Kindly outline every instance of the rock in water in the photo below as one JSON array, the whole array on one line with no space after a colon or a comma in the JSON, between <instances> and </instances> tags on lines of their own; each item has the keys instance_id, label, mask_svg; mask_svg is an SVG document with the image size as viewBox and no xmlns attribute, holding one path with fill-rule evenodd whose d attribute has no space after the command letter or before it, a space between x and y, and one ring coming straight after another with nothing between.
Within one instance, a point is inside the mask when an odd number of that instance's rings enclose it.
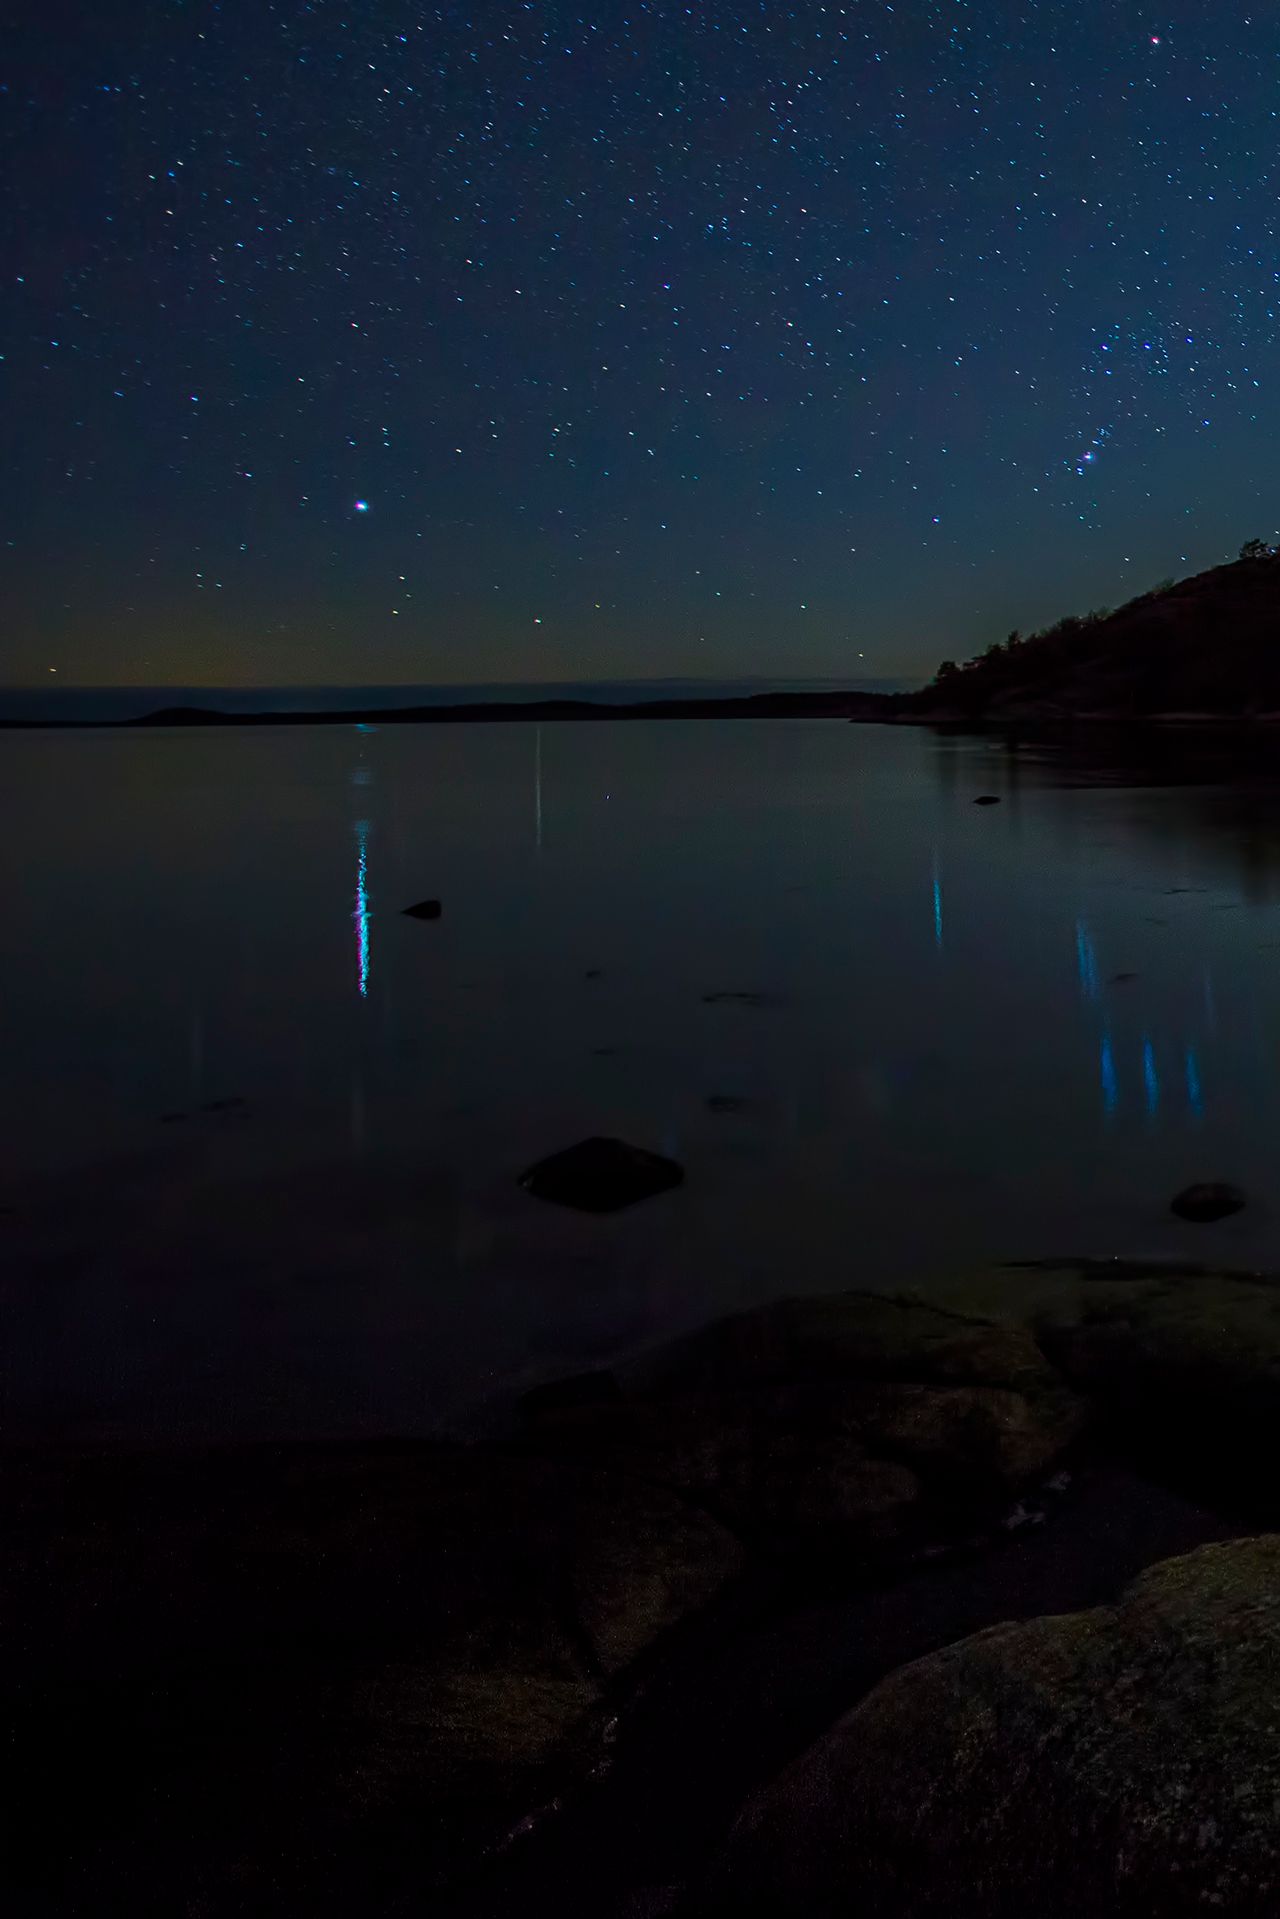
<instances>
[{"instance_id":1,"label":"rock in water","mask_svg":"<svg viewBox=\"0 0 1280 1919\"><path fill-rule=\"evenodd\" d=\"M1212 1223L1239 1212L1247 1203L1245 1193L1231 1184L1210 1182L1192 1185L1179 1192L1172 1201L1170 1210L1181 1219L1196 1223Z\"/></svg>"},{"instance_id":2,"label":"rock in water","mask_svg":"<svg viewBox=\"0 0 1280 1919\"><path fill-rule=\"evenodd\" d=\"M990 1919L1071 1919L1088 1912L1129 1919L1217 1910L1246 1919L1274 1914L1280 1871L1280 1723L1274 1707L1280 1651L1280 1538L1264 1537L1211 1546L1151 1568L1111 1608L996 1627L907 1666L887 1679L748 1808L739 1821L705 1911L754 1919L873 1914L879 1919L923 1919L962 1911Z\"/></svg>"},{"instance_id":3,"label":"rock in water","mask_svg":"<svg viewBox=\"0 0 1280 1919\"><path fill-rule=\"evenodd\" d=\"M580 1210L597 1213L614 1211L680 1185L684 1171L677 1162L609 1137L592 1137L535 1164L522 1175L519 1184L536 1197Z\"/></svg>"},{"instance_id":4,"label":"rock in water","mask_svg":"<svg viewBox=\"0 0 1280 1919\"><path fill-rule=\"evenodd\" d=\"M426 899L403 909L403 915L414 919L430 921L437 920L442 916L442 903L437 899Z\"/></svg>"},{"instance_id":5,"label":"rock in water","mask_svg":"<svg viewBox=\"0 0 1280 1919\"><path fill-rule=\"evenodd\" d=\"M983 794L976 797L973 803L978 806L991 806L1000 804L1001 800L1000 796L987 794Z\"/></svg>"},{"instance_id":6,"label":"rock in water","mask_svg":"<svg viewBox=\"0 0 1280 1919\"><path fill-rule=\"evenodd\" d=\"M532 1422L532 1441L557 1460L672 1489L721 1519L739 1538L766 1553L877 1562L921 1542L970 1530L976 1515L988 1514L1052 1470L1083 1430L1086 1410L1048 1365L1030 1333L873 1295L851 1294L791 1301L724 1319L638 1359L620 1380L621 1394L584 1386L583 1402Z\"/></svg>"}]
</instances>

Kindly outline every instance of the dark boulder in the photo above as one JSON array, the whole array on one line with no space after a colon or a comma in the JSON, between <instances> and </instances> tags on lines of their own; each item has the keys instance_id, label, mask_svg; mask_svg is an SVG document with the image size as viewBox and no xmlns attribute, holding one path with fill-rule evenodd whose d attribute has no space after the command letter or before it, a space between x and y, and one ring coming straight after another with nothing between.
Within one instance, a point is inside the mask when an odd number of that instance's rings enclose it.
<instances>
[{"instance_id":1,"label":"dark boulder","mask_svg":"<svg viewBox=\"0 0 1280 1919\"><path fill-rule=\"evenodd\" d=\"M1243 1210L1247 1203L1246 1196L1238 1187L1225 1183L1210 1182L1191 1185L1179 1192L1171 1202L1170 1210L1179 1217L1192 1223L1213 1223Z\"/></svg>"},{"instance_id":2,"label":"dark boulder","mask_svg":"<svg viewBox=\"0 0 1280 1919\"><path fill-rule=\"evenodd\" d=\"M1204 1271L1196 1266L1090 1261L1069 1265L976 1273L946 1289L947 1302L970 1312L1016 1313L1060 1376L1093 1405L1111 1438L1155 1475L1193 1493L1215 1509L1246 1514L1253 1525L1280 1525L1272 1456L1275 1433L1280 1429L1280 1279L1261 1273Z\"/></svg>"},{"instance_id":3,"label":"dark boulder","mask_svg":"<svg viewBox=\"0 0 1280 1919\"><path fill-rule=\"evenodd\" d=\"M522 1174L518 1183L535 1197L583 1211L601 1213L614 1211L681 1185L684 1171L677 1162L613 1138L596 1136L542 1160Z\"/></svg>"},{"instance_id":4,"label":"dark boulder","mask_svg":"<svg viewBox=\"0 0 1280 1919\"><path fill-rule=\"evenodd\" d=\"M910 1664L888 1678L744 1812L701 1911L743 1919L844 1919L853 1914L910 1919L963 1912L989 1919L1075 1919L1084 1912L1133 1919L1221 1910L1242 1919L1271 1919L1280 1882L1280 1724L1274 1708L1280 1643L1280 1539L1269 1537L1209 1546L1143 1573L1114 1607L999 1626Z\"/></svg>"},{"instance_id":5,"label":"dark boulder","mask_svg":"<svg viewBox=\"0 0 1280 1919\"><path fill-rule=\"evenodd\" d=\"M718 1321L623 1368L620 1397L570 1410L538 1428L537 1441L559 1460L589 1461L625 1476L675 1488L717 1515L743 1540L759 1549L825 1556L892 1556L965 1527L1050 1471L1084 1427L1083 1405L1046 1362L1030 1332L936 1311L925 1304L852 1293L825 1298L792 1300Z\"/></svg>"}]
</instances>

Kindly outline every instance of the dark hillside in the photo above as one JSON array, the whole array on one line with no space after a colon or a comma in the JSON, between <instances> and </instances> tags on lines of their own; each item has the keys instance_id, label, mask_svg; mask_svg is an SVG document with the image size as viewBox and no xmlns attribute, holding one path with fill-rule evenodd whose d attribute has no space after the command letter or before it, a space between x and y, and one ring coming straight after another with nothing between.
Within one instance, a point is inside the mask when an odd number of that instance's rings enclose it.
<instances>
[{"instance_id":1,"label":"dark hillside","mask_svg":"<svg viewBox=\"0 0 1280 1919\"><path fill-rule=\"evenodd\" d=\"M899 702L904 716L973 718L1130 717L1183 714L1241 717L1280 713L1280 559L1260 542L1249 542L1238 561L1153 590L1114 611L1070 618L1025 639L1016 634L962 667L946 661L929 687Z\"/></svg>"}]
</instances>

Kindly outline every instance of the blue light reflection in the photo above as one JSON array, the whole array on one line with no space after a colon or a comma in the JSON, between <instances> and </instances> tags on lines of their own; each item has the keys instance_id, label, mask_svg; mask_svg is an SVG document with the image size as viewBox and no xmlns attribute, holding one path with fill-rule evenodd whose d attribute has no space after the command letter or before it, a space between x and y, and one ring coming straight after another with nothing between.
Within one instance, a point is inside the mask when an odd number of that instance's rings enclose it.
<instances>
[{"instance_id":1,"label":"blue light reflection","mask_svg":"<svg viewBox=\"0 0 1280 1919\"><path fill-rule=\"evenodd\" d=\"M1086 924L1083 920L1078 920L1076 929L1077 965L1081 990L1084 997L1090 1000L1096 999L1098 991L1098 975L1095 955Z\"/></svg>"},{"instance_id":2,"label":"blue light reflection","mask_svg":"<svg viewBox=\"0 0 1280 1919\"><path fill-rule=\"evenodd\" d=\"M1160 1098L1160 1088L1153 1045L1149 1038L1143 1041L1143 1074L1146 1108L1149 1115L1154 1115L1158 1109Z\"/></svg>"},{"instance_id":3,"label":"blue light reflection","mask_svg":"<svg viewBox=\"0 0 1280 1919\"><path fill-rule=\"evenodd\" d=\"M354 919L356 931L358 993L363 999L368 997L370 969L370 924L371 916L367 886L369 820L355 822L354 828L357 844L357 865Z\"/></svg>"}]
</instances>

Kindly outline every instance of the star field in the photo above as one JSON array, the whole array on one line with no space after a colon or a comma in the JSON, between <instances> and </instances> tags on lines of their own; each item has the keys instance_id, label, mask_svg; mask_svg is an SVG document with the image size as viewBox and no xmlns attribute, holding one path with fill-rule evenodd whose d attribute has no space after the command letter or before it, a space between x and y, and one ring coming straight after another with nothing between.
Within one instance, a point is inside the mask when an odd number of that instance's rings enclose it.
<instances>
[{"instance_id":1,"label":"star field","mask_svg":"<svg viewBox=\"0 0 1280 1919\"><path fill-rule=\"evenodd\" d=\"M0 49L7 232L0 303L6 494L0 550L5 681L248 683L916 674L1005 632L1125 596L1278 532L1273 449L1280 420L1280 20L1244 8L935 0L853 5L416 5L155 0L94 11L75 38L33 8Z\"/></svg>"}]
</instances>

